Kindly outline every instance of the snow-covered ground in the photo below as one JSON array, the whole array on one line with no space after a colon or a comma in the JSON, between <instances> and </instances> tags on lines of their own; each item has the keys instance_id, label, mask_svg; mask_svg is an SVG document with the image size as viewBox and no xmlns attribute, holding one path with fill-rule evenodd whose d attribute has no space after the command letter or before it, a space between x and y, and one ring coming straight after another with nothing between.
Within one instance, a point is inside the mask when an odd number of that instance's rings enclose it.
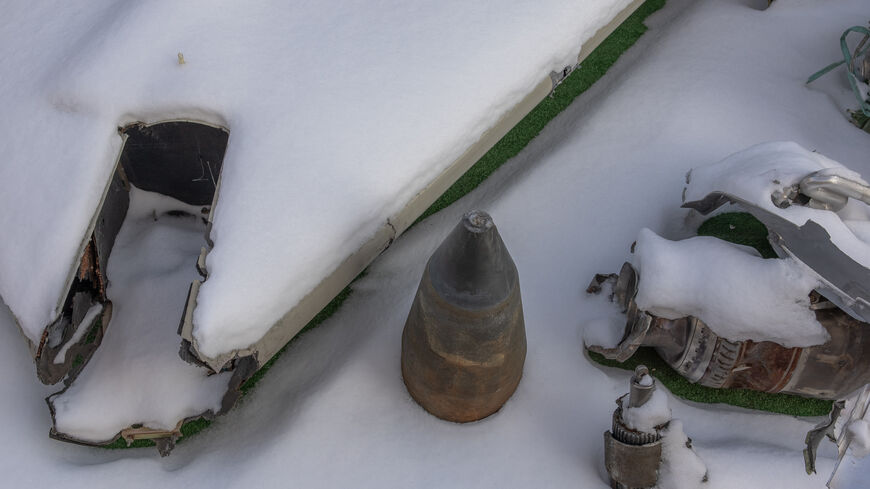
<instances>
[{"instance_id":1,"label":"snow-covered ground","mask_svg":"<svg viewBox=\"0 0 870 489\"><path fill-rule=\"evenodd\" d=\"M376 261L340 310L323 325L298 339L250 396L206 431L177 447L170 458L159 459L154 450L108 451L59 443L45 437L50 421L42 397L55 390L37 384L32 362L8 313L0 315L0 360L6 380L0 386L0 410L6 423L0 457L6 485L82 487L122 486L297 487L606 487L601 434L609 427L615 399L627 391L630 372L600 368L582 354L582 325L612 314L612 306L599 297L587 297L583 291L593 273L618 270L639 230L646 226L669 240L690 236L694 228L679 208L686 170L713 162L753 144L771 140L792 140L837 160L866 177L870 174L870 137L847 123L842 110L853 102L844 78L835 73L806 88L805 77L838 57L838 37L846 27L866 22L866 1L779 0L767 11L755 10L748 0L673 1L647 21L653 27L600 82L563 113L526 149L465 199L413 228ZM458 425L436 419L417 406L404 389L399 369L401 331L426 259L463 213L474 207L490 211L520 272L528 347L524 376L516 392L499 413L477 423ZM670 397L669 405L709 470L709 488L823 488L833 465L832 445L823 444L816 476L805 476L801 451L805 433L817 422L721 406L698 405Z\"/></svg>"}]
</instances>

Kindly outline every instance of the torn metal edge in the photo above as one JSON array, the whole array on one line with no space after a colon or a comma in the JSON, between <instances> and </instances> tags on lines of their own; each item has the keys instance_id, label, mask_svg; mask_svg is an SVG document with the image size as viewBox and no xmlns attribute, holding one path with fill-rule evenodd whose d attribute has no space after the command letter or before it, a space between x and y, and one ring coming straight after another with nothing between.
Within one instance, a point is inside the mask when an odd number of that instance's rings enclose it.
<instances>
[{"instance_id":1,"label":"torn metal edge","mask_svg":"<svg viewBox=\"0 0 870 489\"><path fill-rule=\"evenodd\" d=\"M44 384L55 384L66 378L70 379L75 377L99 345L109 323L105 319L91 348L84 344L84 339L69 349L74 351L60 368L53 367L53 358L47 360L42 358L46 345L49 330L62 316L65 303L70 293L75 278L80 268L84 256L92 242L94 234L106 200L115 181L120 163L121 153L127 139L126 134L120 134L121 140L120 149L115 158L110 175L103 190L99 203L92 216L79 245L75 260L70 264L68 275L63 287L64 293L60 296L53 312L52 320L45 326L39 343L34 343L24 332L16 316L12 313L13 320L28 343L37 371L37 376ZM73 366L69 358L75 358L76 353L83 355L83 365ZM111 318L111 305L103 313L103 319ZM64 336L63 343L69 340L75 332L69 331ZM50 363L52 367L53 372L47 372L43 367Z\"/></svg>"},{"instance_id":2,"label":"torn metal edge","mask_svg":"<svg viewBox=\"0 0 870 489\"><path fill-rule=\"evenodd\" d=\"M49 438L85 446L108 446L120 438L124 440L128 446L137 440L153 440L161 455L166 457L174 447L176 440L183 436L181 429L186 423L200 419L211 421L217 416L224 414L230 410L241 396L241 385L259 368L255 357L250 356L239 359L233 366L233 374L228 383L228 388L221 401L220 409L216 412L210 409L198 414L180 419L173 429L151 428L143 424L134 424L126 428L119 430L116 434L105 440L94 441L81 439L56 430L56 412L54 404L54 398L63 394L71 385L67 385L60 391L52 394L45 398L52 420L52 426L49 432Z\"/></svg>"},{"instance_id":3,"label":"torn metal edge","mask_svg":"<svg viewBox=\"0 0 870 489\"><path fill-rule=\"evenodd\" d=\"M129 443L141 439L153 439L162 455L168 454L181 434L180 428L184 423L201 418L211 420L218 414L222 414L230 409L240 396L240 385L257 370L255 356L237 358L229 367L235 371L222 398L220 410L216 413L211 410L180 420L173 430L156 429L140 425L127 427L108 440L94 441L84 440L58 431L53 400L67 390L95 352L110 323L112 311L112 303L106 299L99 321L81 327L96 328L91 339L87 333L76 343L68 347L64 364L53 364L53 358L41 358L40 354L48 336L47 332L51 325L47 326L35 355L37 365L47 364L51 368L52 384L64 380L64 388L46 398L52 420L52 427L49 434L51 438L87 446L101 446L111 444L120 437ZM103 214L105 206L110 204L107 197L110 189L116 182L119 174L125 188L130 188L122 164L123 156L129 138L124 129L136 126L147 128L168 123L188 123L220 130L229 136L230 130L222 125L191 119L169 119L148 123L134 122L118 127L122 142L112 170L112 175L89 227L80 254L85 254L93 240L97 222ZM74 279L80 268L82 257L72 267L63 302L67 300ZM212 212L217 198L219 182L219 176L210 204ZM60 343L65 344L75 332L69 330ZM101 260L107 262L110 251ZM38 374L43 381L43 376L38 369ZM60 347L51 349L55 353ZM225 151L223 147L221 157Z\"/></svg>"}]
</instances>

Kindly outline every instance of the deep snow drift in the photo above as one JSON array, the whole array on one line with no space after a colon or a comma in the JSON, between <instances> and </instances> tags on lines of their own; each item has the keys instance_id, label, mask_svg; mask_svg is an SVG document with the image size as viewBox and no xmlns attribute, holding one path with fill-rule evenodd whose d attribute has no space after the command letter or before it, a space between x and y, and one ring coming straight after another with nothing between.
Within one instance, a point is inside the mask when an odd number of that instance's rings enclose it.
<instances>
[{"instance_id":1,"label":"deep snow drift","mask_svg":"<svg viewBox=\"0 0 870 489\"><path fill-rule=\"evenodd\" d=\"M629 245L644 226L673 241L695 233L680 207L685 172L765 140L793 140L845 164L865 176L870 175L870 137L849 124L841 110L854 103L845 80L834 73L806 88L805 77L839 56L837 41L845 27L866 21L866 1L777 1L769 11L758 11L742 0L695 2L669 1L664 11L651 17L652 30L595 86L552 123L531 145L465 199L413 228L377 260L336 315L292 345L250 397L206 431L178 446L170 457L159 460L154 450L110 451L61 444L44 437L49 420L41 397L52 391L32 378L33 365L7 313L0 317L0 361L7 380L0 384L0 411L8 422L0 454L7 484L76 488L115 485L127 487L181 486L338 487L582 487L606 489L602 441L618 397L624 393L630 373L596 366L582 353L581 326L592 319L612 316L613 305L598 297L587 297L583 290L594 273L615 270L629 257ZM427 257L465 212L478 207L491 212L520 272L529 349L522 382L500 412L480 422L461 426L435 419L410 400L399 373L401 331ZM710 472L709 489L758 488L824 488L835 454L831 444L823 444L816 475L806 476L801 453L805 434L818 421L680 401L668 395L670 407Z\"/></svg>"}]
</instances>

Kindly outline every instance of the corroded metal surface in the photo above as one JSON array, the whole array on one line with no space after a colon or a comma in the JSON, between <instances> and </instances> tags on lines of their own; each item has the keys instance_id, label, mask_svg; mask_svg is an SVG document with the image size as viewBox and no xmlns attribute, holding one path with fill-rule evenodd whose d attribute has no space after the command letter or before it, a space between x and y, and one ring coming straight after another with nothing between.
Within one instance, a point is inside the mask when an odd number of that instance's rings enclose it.
<instances>
[{"instance_id":1,"label":"corroded metal surface","mask_svg":"<svg viewBox=\"0 0 870 489\"><path fill-rule=\"evenodd\" d=\"M635 445L618 441L609 431L604 433L605 461L605 466L611 479L611 487L615 489L630 489L649 488L654 486L658 478L658 470L661 460L662 447L660 440L651 443L640 445Z\"/></svg>"},{"instance_id":2,"label":"corroded metal surface","mask_svg":"<svg viewBox=\"0 0 870 489\"><path fill-rule=\"evenodd\" d=\"M615 348L602 348L590 344L589 349L600 353L609 358L623 361L640 346L653 346L661 357L674 369L689 380L705 386L717 388L741 388L773 393L782 392L823 399L841 399L870 381L870 325L858 320L831 304L815 291L810 298L817 321L827 330L831 339L824 344L808 347L786 347L771 341L730 341L717 335L701 319L690 317L669 320L638 311L633 299L637 284L635 271L628 265L623 267L619 281L633 284L635 288L622 296L615 297L627 310L627 323L623 342ZM765 325L759 325L760 332Z\"/></svg>"},{"instance_id":3,"label":"corroded metal surface","mask_svg":"<svg viewBox=\"0 0 870 489\"><path fill-rule=\"evenodd\" d=\"M645 386L641 382L642 377L649 374L647 367L639 364L631 381L627 407L623 405L626 395L616 400L617 408L613 413L611 431L604 432L604 445L605 467L610 478L611 487L615 489L638 489L654 487L658 480L658 470L662 460L662 436L661 431L668 423L657 426L652 432L638 431L627 426L623 418L623 411L626 407L637 408L643 406L651 397L656 387L654 380Z\"/></svg>"},{"instance_id":4,"label":"corroded metal surface","mask_svg":"<svg viewBox=\"0 0 870 489\"><path fill-rule=\"evenodd\" d=\"M516 268L490 216L482 212L472 212L467 214L435 252L427 264L403 331L402 344L402 375L409 392L420 405L437 417L454 422L467 422L481 419L497 411L513 393L521 379L526 350L526 341L518 275Z\"/></svg>"}]
</instances>

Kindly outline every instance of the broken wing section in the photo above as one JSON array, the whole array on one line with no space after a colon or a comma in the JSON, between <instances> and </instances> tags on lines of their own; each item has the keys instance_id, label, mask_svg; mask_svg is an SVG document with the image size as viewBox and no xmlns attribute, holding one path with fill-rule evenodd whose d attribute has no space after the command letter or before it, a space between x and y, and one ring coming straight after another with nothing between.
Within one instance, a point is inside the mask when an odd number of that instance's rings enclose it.
<instances>
[{"instance_id":1,"label":"broken wing section","mask_svg":"<svg viewBox=\"0 0 870 489\"><path fill-rule=\"evenodd\" d=\"M116 168L109 183L93 226L86 237L77 267L72 271L70 282L60 317L46 327L35 352L35 358L38 379L45 384L55 384L66 377L70 383L85 365L101 342L112 314L112 305L106 295L107 279L105 271L118 232L125 217L129 203L129 183L120 164L116 164Z\"/></svg>"},{"instance_id":2,"label":"broken wing section","mask_svg":"<svg viewBox=\"0 0 870 489\"><path fill-rule=\"evenodd\" d=\"M793 258L818 274L823 284L817 291L853 318L870 323L870 248L867 231L870 227L870 211L865 203L870 199L870 187L860 176L836 162L792 143L765 143L736 154L717 164L692 170L688 175L683 206L707 215L725 204L734 204L753 215L767 227L771 244L779 256Z\"/></svg>"},{"instance_id":3,"label":"broken wing section","mask_svg":"<svg viewBox=\"0 0 870 489\"><path fill-rule=\"evenodd\" d=\"M129 443L143 439L154 440L163 454L169 451L186 423L200 418L209 419L234 405L240 384L254 372L250 361L238 361L233 372L214 373L207 369L188 364L178 357L177 327L184 300L183 290L197 272L196 261L201 247L207 244L206 218L214 202L229 134L225 128L200 122L177 120L150 124L134 123L118 129L124 141L106 198L102 201L94 229L68 295L70 323L84 326L60 328L62 341L52 340L50 329L37 363L40 374L51 382L65 379L65 388L47 398L53 421L52 438L88 445L108 445L120 437Z\"/></svg>"}]
</instances>

